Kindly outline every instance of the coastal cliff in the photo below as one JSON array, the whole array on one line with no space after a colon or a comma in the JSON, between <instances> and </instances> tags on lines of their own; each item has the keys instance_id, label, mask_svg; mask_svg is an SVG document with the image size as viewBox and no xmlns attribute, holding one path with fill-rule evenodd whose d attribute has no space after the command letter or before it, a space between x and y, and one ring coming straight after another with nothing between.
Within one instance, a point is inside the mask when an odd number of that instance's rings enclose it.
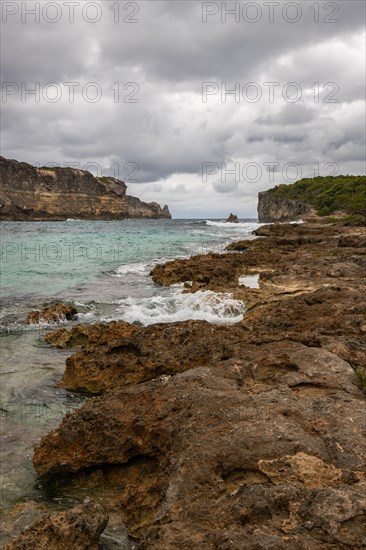
<instances>
[{"instance_id":1,"label":"coastal cliff","mask_svg":"<svg viewBox=\"0 0 366 550\"><path fill-rule=\"evenodd\" d=\"M339 175L341 176L333 176L309 178L304 178L292 184L285 184L279 185L265 192L258 193L258 218L261 223L298 220L303 217L315 219L319 217L332 215L339 216L360 216L364 219L366 215L366 176Z\"/></svg>"},{"instance_id":2,"label":"coastal cliff","mask_svg":"<svg viewBox=\"0 0 366 550\"><path fill-rule=\"evenodd\" d=\"M69 218L109 220L115 219L138 218L156 219L161 218L171 219L171 215L167 206L161 207L155 202L147 203L126 194L127 187L124 182L112 177L95 178L90 172L76 169L55 167L51 168L46 167L38 168L26 163L0 157L0 219L12 221L36 221L40 220L61 221Z\"/></svg>"},{"instance_id":3,"label":"coastal cliff","mask_svg":"<svg viewBox=\"0 0 366 550\"><path fill-rule=\"evenodd\" d=\"M258 218L260 222L267 223L284 221L295 220L308 213L311 211L311 206L298 201L274 195L271 191L258 193Z\"/></svg>"}]
</instances>

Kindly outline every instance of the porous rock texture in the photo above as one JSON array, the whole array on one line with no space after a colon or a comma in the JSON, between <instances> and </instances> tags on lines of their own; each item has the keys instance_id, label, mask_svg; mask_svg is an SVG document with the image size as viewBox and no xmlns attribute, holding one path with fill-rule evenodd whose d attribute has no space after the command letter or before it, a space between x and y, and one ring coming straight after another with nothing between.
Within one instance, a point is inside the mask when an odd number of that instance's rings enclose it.
<instances>
[{"instance_id":1,"label":"porous rock texture","mask_svg":"<svg viewBox=\"0 0 366 550\"><path fill-rule=\"evenodd\" d=\"M62 321L68 320L72 320L77 315L78 311L74 306L61 303L56 303L39 310L33 310L27 315L26 322L28 324L51 323L56 323Z\"/></svg>"},{"instance_id":2,"label":"porous rock texture","mask_svg":"<svg viewBox=\"0 0 366 550\"><path fill-rule=\"evenodd\" d=\"M99 546L99 539L108 522L108 515L100 505L89 503L52 515L44 514L10 543L6 544L2 549L6 550L98 550Z\"/></svg>"},{"instance_id":3,"label":"porous rock texture","mask_svg":"<svg viewBox=\"0 0 366 550\"><path fill-rule=\"evenodd\" d=\"M260 228L257 239L233 244L229 253L202 255L157 266L151 275L158 284L187 283L185 292L208 290L230 293L247 304L243 320L232 326L213 325L203 321L191 321L142 327L121 323L58 330L47 337L54 346L79 346L68 360L61 386L100 395L90 398L81 408L65 417L58 428L44 437L35 449L33 461L38 475L58 494L82 490L96 496L110 514L112 525L125 525L137 549L167 550L318 549L360 549L366 547L366 444L366 400L354 370L366 367L366 249L358 244L366 237L366 228L303 224ZM239 286L238 277L250 273L260 273L259 290Z\"/></svg>"}]
</instances>

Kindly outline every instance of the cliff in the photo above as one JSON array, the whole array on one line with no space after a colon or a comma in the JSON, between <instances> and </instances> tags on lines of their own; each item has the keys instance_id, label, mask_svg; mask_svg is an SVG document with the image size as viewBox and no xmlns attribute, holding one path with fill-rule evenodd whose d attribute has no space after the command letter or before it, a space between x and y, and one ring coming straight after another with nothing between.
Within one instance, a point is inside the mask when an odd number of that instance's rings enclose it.
<instances>
[{"instance_id":1,"label":"cliff","mask_svg":"<svg viewBox=\"0 0 366 550\"><path fill-rule=\"evenodd\" d=\"M258 218L260 222L269 223L274 222L294 220L301 218L305 214L309 213L311 210L311 206L298 201L274 195L272 191L258 193Z\"/></svg>"},{"instance_id":2,"label":"cliff","mask_svg":"<svg viewBox=\"0 0 366 550\"><path fill-rule=\"evenodd\" d=\"M27 163L10 160L0 157L0 220L29 221L45 220L56 221L70 218L107 220L133 218L146 218L151 219L166 218L170 219L171 215L167 206L162 207L154 202L148 204L126 194L127 187L124 182L111 177L96 178L90 172L69 168L37 168Z\"/></svg>"},{"instance_id":3,"label":"cliff","mask_svg":"<svg viewBox=\"0 0 366 550\"><path fill-rule=\"evenodd\" d=\"M268 191L259 193L258 211L259 221L264 222L270 222L296 220L304 216L326 216L336 214L366 216L366 176L339 175L335 176L304 178L290 185L285 184L279 185Z\"/></svg>"}]
</instances>

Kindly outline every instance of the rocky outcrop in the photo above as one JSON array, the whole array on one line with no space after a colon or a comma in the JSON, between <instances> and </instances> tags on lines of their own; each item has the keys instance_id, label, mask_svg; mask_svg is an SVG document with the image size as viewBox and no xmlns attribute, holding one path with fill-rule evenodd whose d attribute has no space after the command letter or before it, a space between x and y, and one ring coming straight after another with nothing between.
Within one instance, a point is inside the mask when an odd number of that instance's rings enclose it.
<instances>
[{"instance_id":1,"label":"rocky outcrop","mask_svg":"<svg viewBox=\"0 0 366 550\"><path fill-rule=\"evenodd\" d=\"M126 194L127 187L125 183L112 177L95 178L90 172L68 168L37 168L26 163L10 160L0 157L0 175L1 179L0 198L0 219L25 221L36 220L64 220L69 218L84 219L102 219L149 218L153 219L162 218L171 218L168 207L161 208L157 203L145 203L136 198Z\"/></svg>"},{"instance_id":2,"label":"rocky outcrop","mask_svg":"<svg viewBox=\"0 0 366 550\"><path fill-rule=\"evenodd\" d=\"M56 303L52 305L41 310L34 310L30 312L27 316L26 321L27 324L50 323L56 323L61 321L70 320L74 319L78 312L74 306L68 305L61 303Z\"/></svg>"},{"instance_id":3,"label":"rocky outcrop","mask_svg":"<svg viewBox=\"0 0 366 550\"><path fill-rule=\"evenodd\" d=\"M265 223L290 221L299 219L306 214L312 212L312 206L293 200L276 196L270 191L258 193L258 216L259 222Z\"/></svg>"},{"instance_id":4,"label":"rocky outcrop","mask_svg":"<svg viewBox=\"0 0 366 550\"><path fill-rule=\"evenodd\" d=\"M355 384L352 367L333 353L288 341L283 344L261 344L262 358L247 354L244 345L241 358L223 360L208 367L197 367L171 377L162 377L148 383L122 389L90 401L72 415L66 417L59 428L44 438L35 451L34 464L38 473L56 476L67 492L67 484L82 483L86 490L99 481L101 487L112 493L105 504L110 511L118 511L122 523L126 522L131 536L139 540L138 548L153 550L180 548L187 549L244 548L254 549L281 548L349 548L363 540L366 509L364 471L366 456L363 436L364 424L364 397Z\"/></svg>"},{"instance_id":5,"label":"rocky outcrop","mask_svg":"<svg viewBox=\"0 0 366 550\"><path fill-rule=\"evenodd\" d=\"M231 212L228 218L227 217L226 223L239 223L239 219L238 219L237 215L236 215L232 213Z\"/></svg>"},{"instance_id":6,"label":"rocky outcrop","mask_svg":"<svg viewBox=\"0 0 366 550\"><path fill-rule=\"evenodd\" d=\"M11 542L3 547L4 550L24 550L28 549L49 550L98 550L100 536L108 522L108 515L102 507L98 504L87 503L81 506L53 515L44 514L41 518L36 521L16 538Z\"/></svg>"},{"instance_id":7,"label":"rocky outcrop","mask_svg":"<svg viewBox=\"0 0 366 550\"><path fill-rule=\"evenodd\" d=\"M118 323L58 330L47 340L60 347L81 346L68 361L61 385L70 389L102 394L89 400L81 408L65 417L60 426L37 444L33 461L36 471L56 494L70 494L77 488L100 495L114 525L126 525L137 549L228 550L306 549L363 548L366 544L364 525L366 517L365 481L366 449L364 442L366 401L355 367L366 366L366 250L363 246L366 229L336 225L274 225L258 229L260 238L231 245L232 253L202 255L157 266L153 271L154 282L164 284L192 281L185 291L226 290L246 303L245 319L233 326L216 326L200 320L141 327ZM259 290L240 286L238 275L260 272Z\"/></svg>"}]
</instances>

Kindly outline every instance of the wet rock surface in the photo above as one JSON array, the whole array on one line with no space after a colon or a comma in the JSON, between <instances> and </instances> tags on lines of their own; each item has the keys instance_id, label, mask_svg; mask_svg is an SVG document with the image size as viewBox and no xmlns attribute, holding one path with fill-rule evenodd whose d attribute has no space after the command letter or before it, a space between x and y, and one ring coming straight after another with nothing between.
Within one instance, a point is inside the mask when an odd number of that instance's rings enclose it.
<instances>
[{"instance_id":1,"label":"wet rock surface","mask_svg":"<svg viewBox=\"0 0 366 550\"><path fill-rule=\"evenodd\" d=\"M62 330L47 335L48 342L60 347L79 347L67 361L61 387L98 394L75 412L66 416L58 428L43 438L35 449L33 463L39 476L57 495L81 490L99 500L107 510L114 530L126 526L136 548L143 549L310 549L360 549L366 546L366 443L366 401L353 367L366 365L366 248L357 245L366 237L365 228L301 224L261 227L255 240L232 244L230 253L202 255L157 266L151 274L158 284L193 281L185 293L206 289L229 292L246 303L244 320L232 326L218 326L200 320L140 327L121 322ZM260 273L259 290L239 286L238 277L250 273Z\"/></svg>"},{"instance_id":2,"label":"wet rock surface","mask_svg":"<svg viewBox=\"0 0 366 550\"><path fill-rule=\"evenodd\" d=\"M115 340L119 341L122 337L128 337L138 330L137 327L129 323L113 321L107 324L103 323L97 323L93 325L75 325L70 331L64 328L47 333L45 339L48 343L55 347L62 349L68 348L83 347L87 345L111 345Z\"/></svg>"},{"instance_id":3,"label":"wet rock surface","mask_svg":"<svg viewBox=\"0 0 366 550\"><path fill-rule=\"evenodd\" d=\"M98 550L99 539L108 522L108 516L102 507L97 504L88 503L72 509L52 515L44 514L11 542L3 546L4 550L51 550Z\"/></svg>"},{"instance_id":4,"label":"wet rock surface","mask_svg":"<svg viewBox=\"0 0 366 550\"><path fill-rule=\"evenodd\" d=\"M73 306L60 303L56 303L52 305L41 310L32 311L27 315L26 322L27 324L50 323L56 323L60 321L67 320L72 320L78 313L77 309Z\"/></svg>"}]
</instances>

